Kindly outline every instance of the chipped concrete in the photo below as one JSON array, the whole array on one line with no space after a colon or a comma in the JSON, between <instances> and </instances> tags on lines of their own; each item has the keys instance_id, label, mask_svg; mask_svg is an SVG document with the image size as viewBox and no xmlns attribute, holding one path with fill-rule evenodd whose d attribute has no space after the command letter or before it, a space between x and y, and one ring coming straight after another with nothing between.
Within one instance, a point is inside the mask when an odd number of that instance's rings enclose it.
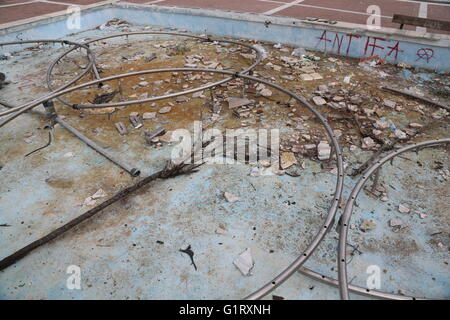
<instances>
[{"instance_id":1,"label":"chipped concrete","mask_svg":"<svg viewBox=\"0 0 450 320\"><path fill-rule=\"evenodd\" d=\"M0 273L0 297L4 299L222 299L241 298L263 285L293 261L317 231L331 200L336 178L332 168L324 167L317 160L316 145L326 137L324 131L302 105L282 105L289 99L274 90L271 97L257 96L255 87L249 87L248 94L257 103L249 112L250 126L281 129L282 151L291 152L293 143L298 144L296 157L304 166L300 176L278 175L251 175L253 164L203 165L196 173L153 183L126 200L117 203L58 239L40 248L22 260ZM442 170L448 170L449 152L442 147L407 154L384 167L379 179L386 190L386 201L376 200L371 192L361 192L352 222L358 226L365 220L373 220L377 226L366 233L356 229L350 231L349 243L358 247L349 265L349 277L355 285L366 286L367 266L378 265L383 270L381 282L382 290L432 298L449 298L448 250L449 210L447 203L449 184ZM50 146L28 157L23 155L46 143L48 121L30 112L0 129L2 143L0 147L0 224L11 225L0 229L0 259L82 213L84 200L101 189L110 196L135 180L60 127L53 129L54 141ZM320 111L329 116L331 127L342 131L340 138L347 166L356 167L370 156L371 152L359 148L362 136L351 117L364 115L363 107L378 111L377 118L392 121L381 136L386 139L390 138L392 124L403 129L411 123L428 123L439 110L401 96L396 96L378 89L381 81L392 81L431 94L431 88L446 81L445 77L432 73L422 73L386 65L372 69L373 77L366 78L367 72L354 59L334 57L335 63L320 53L321 61L311 63L324 79L305 82L281 78L293 69L279 61L279 55L290 55L291 48L285 53L266 43L261 43L271 55L267 61L281 66L278 72L263 63L256 68L257 75L283 85L311 100L318 86L324 84L347 97L361 93L363 101L353 111L345 105L338 111L328 104L320 107ZM209 98L200 97L174 105L170 112L144 122L143 127L121 137L113 126L116 121L128 122L130 112L155 112L173 101L159 101L153 105L137 105L108 112L86 113L56 104L58 112L79 129L115 154L139 167L145 176L163 167L170 156L173 144L145 145L143 131L163 126L169 130L191 128L193 121L201 119L208 123L213 112L204 104ZM191 50L187 55L202 54L209 61L216 60L236 70L253 62L237 54L241 49L231 47L235 52L226 52L219 46L171 37L136 37L153 41L130 40L118 39L94 46L105 75L128 71L184 65L184 55L164 56L180 41ZM57 47L47 47L43 56L41 48L16 52L11 59L1 62L12 82L2 89L2 98L17 105L46 92L42 79L48 63L62 51ZM296 274L273 293L288 299L338 299L338 290ZM337 233L333 229L305 265L330 276L336 277L336 259ZM180 75L162 74L124 80L123 95L144 94L145 87L131 88L142 81L152 82L163 81L151 93L158 94L182 88L184 83L176 83ZM244 277L232 262L246 248L250 248L255 263L251 276ZM55 71L56 81L62 83L79 70L72 60L83 61L82 54L75 53ZM67 269L71 264L81 266L82 290L70 290L66 287ZM241 127L242 120L224 107L215 125L221 129ZM70 101L86 102L105 89L92 89L67 95ZM420 136L419 141L448 135L448 124L444 123ZM387 97L399 102L405 107L402 112L382 107L382 101ZM78 40L120 30L91 30L72 37ZM196 271L184 254L178 251L190 245L195 254ZM389 221L398 216L406 227L396 232L389 227ZM140 52L150 48L159 58L147 63ZM234 97L242 94L239 82L226 88ZM344 201L354 183L354 178L345 177ZM223 196L224 192L230 192L241 200L228 203ZM398 213L399 204L411 208L411 213ZM343 78L352 73L351 84L346 84ZM420 73L435 80L420 81ZM218 80L218 75L207 75L209 81ZM126 30L141 30L139 26L130 25ZM402 77L405 70L411 71L412 77ZM191 83L194 87L202 82L200 78ZM117 84L112 82L109 89L114 90ZM27 144L30 134L35 137Z\"/></svg>"}]
</instances>

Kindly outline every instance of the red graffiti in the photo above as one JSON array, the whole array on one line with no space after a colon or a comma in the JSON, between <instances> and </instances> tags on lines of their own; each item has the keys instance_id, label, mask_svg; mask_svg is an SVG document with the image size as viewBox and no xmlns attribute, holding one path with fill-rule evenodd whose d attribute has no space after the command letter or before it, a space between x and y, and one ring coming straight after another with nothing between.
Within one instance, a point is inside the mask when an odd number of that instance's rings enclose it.
<instances>
[{"instance_id":1,"label":"red graffiti","mask_svg":"<svg viewBox=\"0 0 450 320\"><path fill-rule=\"evenodd\" d=\"M374 56L376 55L381 57L381 51L385 51L384 58L391 57L397 60L400 53L405 51L400 48L400 41L389 40L378 37L367 37L365 43L363 54L365 56ZM330 43L331 49L338 54L345 50L345 55L348 56L353 45L354 39L360 39L364 36L357 34L343 34L335 33L333 38L324 30L319 38L317 36L318 42L316 47L322 44L323 41L325 51L327 51L327 43ZM422 48L417 53L419 59L424 59L428 61L433 57L434 52L429 48ZM348 41L344 45L344 37L348 37Z\"/></svg>"},{"instance_id":2,"label":"red graffiti","mask_svg":"<svg viewBox=\"0 0 450 320\"><path fill-rule=\"evenodd\" d=\"M339 36L336 32L332 47L334 50L334 48L337 43L337 53L340 54L341 48L341 46L343 42L344 35L342 35L339 39Z\"/></svg>"},{"instance_id":3,"label":"red graffiti","mask_svg":"<svg viewBox=\"0 0 450 320\"><path fill-rule=\"evenodd\" d=\"M376 48L383 50L385 49L383 46L377 45L377 41L386 41L385 39L376 37L368 37L366 43L364 53L365 56L370 46L372 49L370 55L373 56ZM371 40L372 38L373 42L371 44Z\"/></svg>"},{"instance_id":4,"label":"red graffiti","mask_svg":"<svg viewBox=\"0 0 450 320\"><path fill-rule=\"evenodd\" d=\"M431 48L420 48L416 53L418 57L416 60L416 61L421 60L421 59L426 60L427 64L434 56L434 50Z\"/></svg>"},{"instance_id":5,"label":"red graffiti","mask_svg":"<svg viewBox=\"0 0 450 320\"><path fill-rule=\"evenodd\" d=\"M397 59L399 51L400 52L404 52L404 50L400 50L399 47L399 42L398 40L394 46L388 46L387 48L391 49L387 55L385 57L391 56L392 53L395 52L395 59Z\"/></svg>"},{"instance_id":6,"label":"red graffiti","mask_svg":"<svg viewBox=\"0 0 450 320\"><path fill-rule=\"evenodd\" d=\"M325 52L327 47L327 42L331 42L331 40L327 38L327 32L328 31L324 30L320 38L317 39L319 39L318 46L323 40L324 42Z\"/></svg>"},{"instance_id":7,"label":"red graffiti","mask_svg":"<svg viewBox=\"0 0 450 320\"><path fill-rule=\"evenodd\" d=\"M318 37L319 41L320 44L320 40L321 42L322 40L327 42L331 42L331 40L329 39L327 39L327 32L326 30L324 31L323 32L320 38L319 39Z\"/></svg>"},{"instance_id":8,"label":"red graffiti","mask_svg":"<svg viewBox=\"0 0 450 320\"><path fill-rule=\"evenodd\" d=\"M351 47L352 39L355 38L361 38L361 35L353 34L346 34L347 37L349 37L346 53L348 56L350 48Z\"/></svg>"},{"instance_id":9,"label":"red graffiti","mask_svg":"<svg viewBox=\"0 0 450 320\"><path fill-rule=\"evenodd\" d=\"M333 42L331 39L327 38L327 32L326 30L322 33L321 37L318 37L319 41L318 44L319 46L322 41L324 42L325 51L327 47L327 42L330 43L332 42L332 49L336 49L337 53L339 54L341 53L342 45L344 41L344 35L339 36L339 34L335 32L335 36ZM348 55L352 41L353 38L358 38L362 37L360 35L352 34L346 34L346 36L350 38L349 39L347 46L346 53Z\"/></svg>"}]
</instances>

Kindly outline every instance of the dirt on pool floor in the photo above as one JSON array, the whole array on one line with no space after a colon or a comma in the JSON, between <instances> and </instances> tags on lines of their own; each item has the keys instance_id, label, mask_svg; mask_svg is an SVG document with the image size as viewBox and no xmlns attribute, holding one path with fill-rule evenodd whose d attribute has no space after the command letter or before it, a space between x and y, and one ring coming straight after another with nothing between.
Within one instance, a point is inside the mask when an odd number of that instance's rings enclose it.
<instances>
[{"instance_id":1,"label":"dirt on pool floor","mask_svg":"<svg viewBox=\"0 0 450 320\"><path fill-rule=\"evenodd\" d=\"M280 133L281 166L271 175L263 175L267 163L240 163L230 166L205 164L195 173L153 183L61 237L37 250L0 274L0 298L114 298L118 299L241 298L265 284L296 258L316 233L328 210L336 179L335 161L318 160L319 142L331 143L321 124L307 108L275 89L238 78L209 90L176 98L127 106L96 109L74 109L55 99L56 112L73 126L123 160L140 168L144 176L164 167L175 144L169 134L178 129L193 130L193 121L201 121L204 128L227 129L278 129ZM303 58L292 55L294 48L266 43L251 42L263 48L267 56L254 70L255 76L280 85L303 97L326 117L343 149L346 171L343 205L356 180L355 171L381 146L397 141L396 145L448 137L448 112L427 103L382 90L381 85L410 91L448 105L448 75L386 64L377 60L362 61L312 52L302 52ZM444 146L406 154L382 168L378 186L366 188L359 197L350 232L350 251L349 278L357 285L366 286L367 266L378 265L383 271L382 290L421 297L450 298L448 265L449 257L449 149ZM31 112L0 128L0 225L1 259L73 218L136 181L123 170L96 153L63 128L56 126L51 130L53 139L49 146L26 157L27 153L47 144L49 120ZM141 70L193 66L238 71L251 65L256 59L255 52L245 47L169 36L140 35L135 38L114 38L91 44L101 77ZM72 104L89 104L102 95L114 93L110 103L138 99L190 89L223 79L224 75L210 73L168 72L135 76L103 83L102 87L86 88L63 96ZM1 89L1 101L19 104L46 93L44 78L48 63L65 50L45 45L12 53L11 59L0 62L10 83ZM273 293L288 299L312 299L339 298L337 290L299 275L295 275ZM335 278L337 233L332 230L306 265ZM88 62L83 52L75 51L57 64L52 76L52 86L57 88L74 77ZM76 41L124 31L154 30L150 28L121 24L106 30L93 30L72 36ZM251 276L243 276L232 261L247 248L251 248L255 264ZM80 266L82 273L82 290L67 290L67 268L70 264ZM161 127L170 133L147 142L144 133ZM129 121L131 112L138 113L144 125L136 130ZM249 99L244 106L230 108L230 98ZM187 255L178 250L192 246L197 271ZM85 200L100 189L106 193L91 204ZM128 135L120 135L115 126L118 121L127 126ZM77 83L93 80L90 73Z\"/></svg>"},{"instance_id":2,"label":"dirt on pool floor","mask_svg":"<svg viewBox=\"0 0 450 320\"><path fill-rule=\"evenodd\" d=\"M317 108L326 115L334 129L341 133L340 141L343 145L354 144L360 146L362 136L370 137L378 143L389 140L394 127L412 136L419 127L433 122L430 131L433 137L439 137L446 132L445 114L442 110L430 107L407 97L381 90L381 85L393 85L401 89L411 87L420 94L430 95L436 86L448 89L448 79L446 75L427 73L431 81L402 77L404 68L388 65L378 65L374 67L367 63L359 63L349 58L331 57L315 53L310 60L291 56L292 48L284 47L277 49L262 43L269 56L255 70L255 75L285 87L313 102L314 97L324 97L327 103ZM129 39L124 43L108 44L107 40L93 47L99 53L98 62L102 77L128 72L171 67L185 67L192 58L196 67L207 67L212 65L219 69L238 71L252 64L256 56L251 50L234 45L223 45L194 40L154 40L150 43L142 41L131 44ZM285 95L274 90L270 96L261 96L255 88L256 84L247 83L244 95L255 102L250 107L250 115L243 113L249 118L239 118L227 109L227 97L243 97L242 80L237 80L213 89L215 101L223 111L214 125L225 128L238 128L249 123L257 127L275 116L294 127L299 124L308 126L312 132L311 139L300 138L300 142L316 143L325 138L324 132L312 113L303 106L296 104ZM113 125L115 121L128 121L130 112L137 112L141 115L146 112L156 112L155 120L143 122L150 129L161 123L169 130L188 127L194 120L204 120L213 113L208 104L211 92L207 90L198 98L184 97L179 103L169 99L117 108L86 109L81 111L63 107L60 113L73 119L77 116L82 118L81 124L90 131L100 126L113 136L115 129ZM132 77L112 81L101 88L89 88L69 94L64 98L73 104L92 103L95 97L107 93L118 92L110 102L115 102L156 96L193 88L223 79L224 75L214 74L170 73L166 72ZM58 79L57 84L61 84L70 79L72 72L64 71L74 67L73 60L82 59L81 55L57 66L65 72L65 77ZM379 130L374 133L374 124L379 118L389 122L389 130ZM302 81L302 76L312 73L320 76L318 80ZM157 112L166 105L171 107L171 111L162 115ZM430 96L444 103L448 102L445 98ZM386 106L386 99L395 106ZM326 85L321 92L318 85ZM264 111L273 107L277 110ZM349 83L343 82L347 76Z\"/></svg>"}]
</instances>

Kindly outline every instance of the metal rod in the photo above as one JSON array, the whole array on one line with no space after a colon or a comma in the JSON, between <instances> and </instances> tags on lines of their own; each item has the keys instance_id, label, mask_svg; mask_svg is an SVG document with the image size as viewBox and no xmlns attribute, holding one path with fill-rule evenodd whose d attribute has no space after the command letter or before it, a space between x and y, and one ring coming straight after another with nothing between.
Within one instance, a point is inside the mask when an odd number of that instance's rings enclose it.
<instances>
[{"instance_id":1,"label":"metal rod","mask_svg":"<svg viewBox=\"0 0 450 320\"><path fill-rule=\"evenodd\" d=\"M6 118L0 120L0 127L8 123L13 120L21 114L31 109L40 104L44 101L56 98L64 94L66 94L79 89L116 79L129 77L138 75L168 72L208 72L213 73L213 72L230 75L233 77L222 80L221 83L227 82L235 77L243 77L243 74L224 70L201 68L168 68L166 69L160 69L146 70L116 75L88 82L56 92L50 92L47 96L41 97L31 102L15 108L20 110L19 111ZM138 104L149 101L163 100L164 99L175 97L188 93L193 93L207 89L212 84L185 91L147 99L129 101L127 102L119 102L117 105L123 106L133 104ZM250 77L249 79L256 79L253 81L264 81L254 77ZM103 104L99 107L104 107L110 104ZM279 89L285 89L278 86ZM97 106L96 104L91 106ZM302 99L306 102L306 100Z\"/></svg>"},{"instance_id":2,"label":"metal rod","mask_svg":"<svg viewBox=\"0 0 450 320\"><path fill-rule=\"evenodd\" d=\"M295 260L276 277L261 288L246 297L246 299L259 299L268 294L282 284L304 264L318 246L329 230L332 226L338 207L342 193L344 172L343 167L343 156L338 142L331 127L328 123L327 119L306 100L287 89L271 82L251 76L239 73L223 70L201 68L169 68L163 69L146 70L112 76L101 79L88 82L51 94L46 97L37 100L21 109L22 113L46 100L53 99L67 93L102 82L139 75L169 72L204 72L224 74L232 76L234 78L240 78L263 84L278 90L293 98L298 102L306 106L318 119L324 127L335 149L337 166L338 171L334 195L325 220L317 233L302 254L298 256ZM0 127L13 119L8 119L0 121ZM196 91L203 90L197 87ZM17 113L12 115L17 117Z\"/></svg>"},{"instance_id":3,"label":"metal rod","mask_svg":"<svg viewBox=\"0 0 450 320\"><path fill-rule=\"evenodd\" d=\"M396 294L388 293L372 289L365 288L349 284L349 290L354 293L374 298L386 299L391 300L428 300L426 299L409 296L407 296ZM301 274L306 276L310 278L335 287L339 287L339 280L324 275L314 271L306 267L302 267L297 271Z\"/></svg>"},{"instance_id":4,"label":"metal rod","mask_svg":"<svg viewBox=\"0 0 450 320\"><path fill-rule=\"evenodd\" d=\"M12 113L16 112L17 110L12 109L8 109L8 110L1 112L0 111L0 116L4 116L9 114ZM7 105L3 105L6 107L7 107ZM0 104L4 104L2 103L0 103Z\"/></svg>"},{"instance_id":5,"label":"metal rod","mask_svg":"<svg viewBox=\"0 0 450 320\"><path fill-rule=\"evenodd\" d=\"M3 101L0 101L0 105L2 105L7 108L9 109L14 108L15 108L17 107ZM46 116L46 114L40 111L33 110L29 112L32 113L37 114L41 116Z\"/></svg>"},{"instance_id":6,"label":"metal rod","mask_svg":"<svg viewBox=\"0 0 450 320\"><path fill-rule=\"evenodd\" d=\"M145 32L134 32L115 34L90 40L82 43L86 46L92 43L112 38L121 37L125 36L126 37L136 35L169 35L187 37L210 42L227 43L235 44L237 45L246 47L255 51L257 56L256 61L250 66L240 71L243 73L247 73L256 67L263 59L263 54L259 48L252 45L231 40L217 39L182 33L157 31L147 31ZM174 97L208 89L230 81L233 78L228 78L223 80L203 86L198 90L188 90L180 92L174 95L170 95L155 97L139 100L135 100L124 102L100 104L83 104L77 105L77 108L101 108L108 107L129 105L142 103ZM76 49L77 48L72 48L67 51L55 59L49 67L47 71L47 86L51 92L53 91L50 80L52 71L55 65L67 54ZM95 65L95 61L94 59L93 70L96 75L97 79L100 79ZM73 104L62 99L63 98L57 98L66 105L73 106Z\"/></svg>"},{"instance_id":7,"label":"metal rod","mask_svg":"<svg viewBox=\"0 0 450 320\"><path fill-rule=\"evenodd\" d=\"M350 195L341 218L341 226L339 234L338 259L338 277L340 284L340 294L342 299L349 300L349 292L347 273L347 247L346 247L349 228L349 223L352 215L354 204L359 193L368 179L385 163L393 159L400 154L420 148L435 146L437 145L450 143L450 138L447 138L438 140L440 139L426 141L409 145L391 153L380 159L366 170L353 189Z\"/></svg>"},{"instance_id":8,"label":"metal rod","mask_svg":"<svg viewBox=\"0 0 450 320\"><path fill-rule=\"evenodd\" d=\"M46 116L51 119L55 121L79 138L88 145L92 148L98 152L103 155L111 161L124 169L128 172L133 176L137 176L141 173L139 169L133 168L122 161L113 156L94 142L85 136L80 132L76 129L72 127L66 122L57 116L53 103L50 101L44 101L43 105L46 111L46 115L40 112L33 111L42 116ZM3 106L10 108L15 108L8 103L0 102Z\"/></svg>"},{"instance_id":9,"label":"metal rod","mask_svg":"<svg viewBox=\"0 0 450 320\"><path fill-rule=\"evenodd\" d=\"M77 137L84 142L93 149L111 161L121 167L133 176L135 177L140 175L140 170L134 167L129 165L121 160L117 158L90 139L74 128L65 121L57 116L53 119L58 123Z\"/></svg>"},{"instance_id":10,"label":"metal rod","mask_svg":"<svg viewBox=\"0 0 450 320\"><path fill-rule=\"evenodd\" d=\"M164 169L160 170L130 186L118 192L114 196L70 221L62 226L49 233L43 237L33 242L10 255L0 261L0 271L10 266L30 253L39 247L53 240L88 219L92 217L114 203L126 197L133 192L141 188L151 182L159 178L169 178L178 175L190 172L194 166L183 163L177 166L166 166Z\"/></svg>"},{"instance_id":11,"label":"metal rod","mask_svg":"<svg viewBox=\"0 0 450 320\"><path fill-rule=\"evenodd\" d=\"M46 82L50 91L55 92L66 88L78 80L92 68L99 81L97 84L101 85L102 82L95 65L95 57L91 52L87 45L93 42L115 37L142 34L168 34L195 38L201 40L213 42L213 41L236 44L250 48L256 51L257 59L251 66L241 71L243 73L250 72L258 64L263 60L263 54L259 48L248 44L230 40L211 39L193 35L189 35L181 33L161 32L133 32L131 33L127 33L112 35L96 39L80 44L68 41L58 40L36 40L0 43L0 45L6 45L27 43L40 42L60 42L77 45L78 47L70 49L61 55L51 63L47 71ZM90 62L86 70L77 77L65 85L52 91L51 80L51 73L54 67L59 61L59 60L70 52L78 48L79 47L83 47L89 52ZM232 77L220 81L203 86L199 88L162 96L124 102L104 104L80 105L79 106L71 104L67 102L58 96L56 98L65 104L73 107L86 108L103 108L109 106L122 106L142 103L160 100L196 92L204 90L211 87L223 84L233 79ZM30 109L23 109L28 105L25 104L16 108L17 112L18 113L0 121L0 127L14 119L19 115Z\"/></svg>"},{"instance_id":12,"label":"metal rod","mask_svg":"<svg viewBox=\"0 0 450 320\"><path fill-rule=\"evenodd\" d=\"M72 50L80 48L85 48L88 54L89 63L85 70L73 79L64 85L58 88L50 91L55 92L65 89L73 84L84 76L94 65L95 59L94 55L87 45L82 44L75 42L65 40L45 39L40 39L38 40L30 40L20 41L6 42L0 43L0 47L2 46L6 46L19 44L38 43L58 43L67 44L75 46ZM15 107L7 112L9 113L17 111L18 113L17 115L10 118L14 119L19 115L23 113L22 108L27 105L33 102L33 101L25 104L21 106ZM56 60L50 65L52 69L57 62ZM47 71L47 81L49 78L49 71Z\"/></svg>"},{"instance_id":13,"label":"metal rod","mask_svg":"<svg viewBox=\"0 0 450 320\"><path fill-rule=\"evenodd\" d=\"M448 111L450 111L450 107L441 103L433 101L424 97L419 96L405 91L396 89L391 87L387 87L383 86L382 89L396 93L397 93L410 97L426 102L433 105L447 110Z\"/></svg>"}]
</instances>

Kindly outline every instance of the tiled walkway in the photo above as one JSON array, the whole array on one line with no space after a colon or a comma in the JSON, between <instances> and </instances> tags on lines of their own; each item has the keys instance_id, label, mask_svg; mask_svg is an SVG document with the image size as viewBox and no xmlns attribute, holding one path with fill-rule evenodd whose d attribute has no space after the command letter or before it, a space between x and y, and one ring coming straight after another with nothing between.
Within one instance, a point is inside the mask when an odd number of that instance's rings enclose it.
<instances>
[{"instance_id":1,"label":"tiled walkway","mask_svg":"<svg viewBox=\"0 0 450 320\"><path fill-rule=\"evenodd\" d=\"M312 17L356 24L364 28L369 17L368 9L372 4L380 7L381 27L399 28L398 24L392 23L392 14L400 14L444 20L450 20L450 0L445 3L435 3L405 0L300 0L294 1L288 0L160 0L127 0L126 2L151 5L187 7L213 9L228 11L249 12L277 16L300 18ZM82 6L100 4L108 1L100 0L0 0L0 25L53 13L64 11L71 5L77 5ZM408 26L404 29L414 30L416 27ZM437 32L432 29L427 32ZM108 2L117 2L112 0Z\"/></svg>"}]
</instances>

